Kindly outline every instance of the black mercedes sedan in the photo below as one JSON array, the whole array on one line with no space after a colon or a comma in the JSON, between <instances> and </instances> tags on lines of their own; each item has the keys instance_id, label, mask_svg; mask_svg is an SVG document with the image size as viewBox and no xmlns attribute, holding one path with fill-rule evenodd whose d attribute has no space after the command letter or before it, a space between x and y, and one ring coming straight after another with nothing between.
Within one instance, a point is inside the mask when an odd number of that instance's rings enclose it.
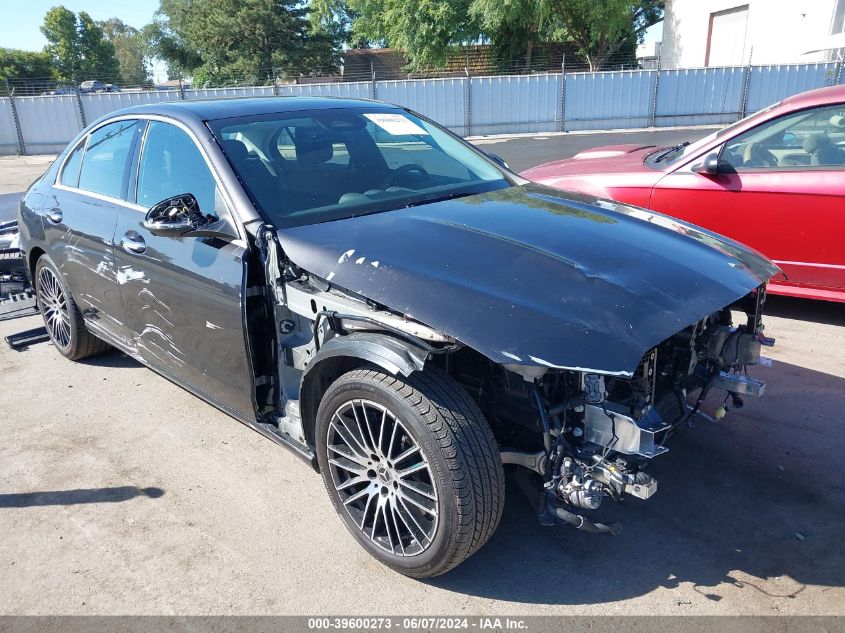
<instances>
[{"instance_id":1,"label":"black mercedes sedan","mask_svg":"<svg viewBox=\"0 0 845 633\"><path fill-rule=\"evenodd\" d=\"M542 524L566 523L596 533L614 533L619 527L590 518L601 503L630 495L647 500L658 487L647 466L694 416L705 414L707 393L718 388L739 407L743 397L761 396L765 384L747 374L766 344L761 318L767 281L779 270L761 255L724 237L644 209L529 184L503 164L415 112L364 99L264 98L145 105L112 113L86 128L24 196L20 208L20 242L51 342L67 359L78 360L115 347L307 460L321 475L338 515L360 544L381 562L410 577L430 577L452 569L484 545L501 519L505 465L528 483Z\"/></svg>"}]
</instances>

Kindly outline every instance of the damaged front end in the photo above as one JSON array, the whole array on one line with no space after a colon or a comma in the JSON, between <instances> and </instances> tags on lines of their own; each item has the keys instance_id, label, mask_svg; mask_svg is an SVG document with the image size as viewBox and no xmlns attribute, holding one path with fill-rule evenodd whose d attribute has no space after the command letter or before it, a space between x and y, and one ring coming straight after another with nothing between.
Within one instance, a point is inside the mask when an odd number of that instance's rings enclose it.
<instances>
[{"instance_id":1,"label":"damaged front end","mask_svg":"<svg viewBox=\"0 0 845 633\"><path fill-rule=\"evenodd\" d=\"M502 393L520 393L523 407L530 401L543 437L543 450L531 452L521 448L502 448L503 462L527 466L542 477L544 494L540 509L540 522L551 525L559 520L586 531L615 533L620 526L593 523L582 512L597 509L607 497L618 502L625 494L646 500L657 491L657 481L645 471L651 459L668 451L667 442L681 427L692 426L696 417L712 421L722 420L730 408L742 408L744 396L761 397L766 383L748 375L747 367L768 362L761 354L761 346L773 346L774 340L764 336L761 318L765 295L764 284L741 300L689 326L647 352L632 377L607 376L603 374L551 369L537 377L535 367L511 367L504 372L522 374L522 381L504 376ZM709 393L717 391L725 396L711 415L701 409ZM736 311L745 315L744 322L734 325L731 318Z\"/></svg>"},{"instance_id":2,"label":"damaged front end","mask_svg":"<svg viewBox=\"0 0 845 633\"><path fill-rule=\"evenodd\" d=\"M761 255L737 243L654 213L610 202L571 198L533 186L408 209L276 231L266 226L258 240L276 323L274 335L278 374L259 377L258 408L270 429L305 451L314 444L311 429L323 393L343 371L373 365L393 375L408 376L435 366L459 384L479 407L493 431L503 463L521 467L516 472L529 475L530 491L540 498L540 519L545 523L565 522L593 532L613 532L617 528L592 521L584 514L628 494L645 500L656 492L657 482L646 472L650 460L666 451L669 438L697 418L721 419L729 408L741 408L744 397L761 396L765 384L747 375L746 368L761 363L760 348L773 343L764 336L761 319L766 282L780 271ZM703 411L706 397L717 390L727 394L710 416ZM734 325L734 312L746 315Z\"/></svg>"},{"instance_id":3,"label":"damaged front end","mask_svg":"<svg viewBox=\"0 0 845 633\"><path fill-rule=\"evenodd\" d=\"M272 230L267 227L259 239L269 298L274 306L278 374L263 381L266 407L264 427L306 453L310 442L308 426L323 391L334 374L325 367L348 368L357 364L378 365L394 374L406 375L437 365L463 386L482 410L496 437L503 463L523 467L533 479L531 491L539 500L540 523L551 525L561 521L595 533L615 533L619 527L591 521L584 513L597 509L607 498L617 501L626 495L648 500L657 490L657 481L646 472L651 459L667 451L667 440L697 418L720 421L730 409L743 407L743 398L763 396L765 383L748 375L747 367L767 362L760 352L775 341L764 336L761 317L766 294L764 283L737 301L697 321L649 349L633 372L609 372L496 362L456 338L364 296L341 287L286 260ZM724 398L709 415L702 408L709 393L724 392Z\"/></svg>"}]
</instances>

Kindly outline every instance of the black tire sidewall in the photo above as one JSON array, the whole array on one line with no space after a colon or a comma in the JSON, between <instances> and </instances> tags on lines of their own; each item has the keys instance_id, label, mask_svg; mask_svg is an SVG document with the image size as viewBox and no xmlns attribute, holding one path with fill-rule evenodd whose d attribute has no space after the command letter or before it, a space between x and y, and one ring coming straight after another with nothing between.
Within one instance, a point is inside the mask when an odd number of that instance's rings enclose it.
<instances>
[{"instance_id":1,"label":"black tire sidewall","mask_svg":"<svg viewBox=\"0 0 845 633\"><path fill-rule=\"evenodd\" d=\"M448 569L447 565L457 546L456 531L458 524L458 509L449 467L432 433L418 412L396 393L376 380L360 377L345 377L332 384L326 392L318 408L316 430L316 444L320 468L326 488L334 506L347 528L366 551L388 567L407 575L425 577L439 574L439 569ZM421 554L409 557L392 555L371 542L354 523L335 490L327 459L326 437L330 420L334 413L342 404L355 399L370 400L388 408L402 423L413 436L430 466L438 497L438 524L433 543Z\"/></svg>"},{"instance_id":2,"label":"black tire sidewall","mask_svg":"<svg viewBox=\"0 0 845 633\"><path fill-rule=\"evenodd\" d=\"M73 358L80 342L78 309L63 276L53 262L46 255L42 255L36 264L34 275L36 294L45 327L55 348L66 358ZM57 280L65 297L68 310L70 339L67 348L62 348L55 340L40 305L40 273L43 268L48 268Z\"/></svg>"}]
</instances>

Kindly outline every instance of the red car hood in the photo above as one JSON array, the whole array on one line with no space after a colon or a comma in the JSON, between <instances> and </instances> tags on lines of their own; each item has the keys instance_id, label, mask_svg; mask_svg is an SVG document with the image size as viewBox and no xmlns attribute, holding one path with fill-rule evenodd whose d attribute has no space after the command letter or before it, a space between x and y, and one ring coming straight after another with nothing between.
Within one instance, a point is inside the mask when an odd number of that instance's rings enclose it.
<instances>
[{"instance_id":1,"label":"red car hood","mask_svg":"<svg viewBox=\"0 0 845 633\"><path fill-rule=\"evenodd\" d=\"M608 190L617 187L645 187L650 189L663 174L662 170L650 168L644 164L645 157L657 149L654 145L622 144L592 148L581 152L571 158L539 165L520 173L527 179L560 189L580 191L601 197L610 197Z\"/></svg>"},{"instance_id":2,"label":"red car hood","mask_svg":"<svg viewBox=\"0 0 845 633\"><path fill-rule=\"evenodd\" d=\"M654 145L624 144L597 147L582 151L571 158L543 164L529 169L521 174L532 180L538 180L573 174L604 173L626 172L635 171L659 173L645 166L644 161L645 157L657 149Z\"/></svg>"}]
</instances>

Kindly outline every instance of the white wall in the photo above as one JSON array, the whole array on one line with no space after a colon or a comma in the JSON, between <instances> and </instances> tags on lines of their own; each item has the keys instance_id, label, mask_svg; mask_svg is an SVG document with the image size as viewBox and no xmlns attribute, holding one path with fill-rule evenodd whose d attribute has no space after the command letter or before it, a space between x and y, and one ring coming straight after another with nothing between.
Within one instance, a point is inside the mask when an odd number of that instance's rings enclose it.
<instances>
[{"instance_id":1,"label":"white wall","mask_svg":"<svg viewBox=\"0 0 845 633\"><path fill-rule=\"evenodd\" d=\"M753 64L768 64L824 61L825 53L802 55L805 51L815 48L819 41L830 34L832 21L837 0L667 0L663 35L662 66L666 68L687 67L700 67L705 65L711 14L745 5L749 5L746 39L737 63L746 65L750 54ZM716 61L711 51L711 65Z\"/></svg>"}]
</instances>

